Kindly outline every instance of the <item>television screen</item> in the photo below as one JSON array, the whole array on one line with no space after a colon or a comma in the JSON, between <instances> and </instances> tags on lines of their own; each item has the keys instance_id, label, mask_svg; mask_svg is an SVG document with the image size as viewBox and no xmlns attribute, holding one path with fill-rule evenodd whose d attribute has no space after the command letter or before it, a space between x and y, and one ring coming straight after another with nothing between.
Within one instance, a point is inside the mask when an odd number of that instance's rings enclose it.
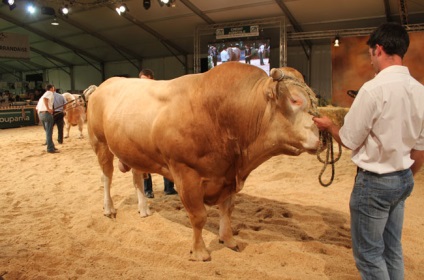
<instances>
[{"instance_id":1,"label":"television screen","mask_svg":"<svg viewBox=\"0 0 424 280\"><path fill-rule=\"evenodd\" d=\"M236 61L256 66L264 70L269 76L270 66L270 39L249 39L243 38L241 39L235 39L231 41L221 41L210 43L208 45L208 70L216 66L229 61Z\"/></svg>"}]
</instances>

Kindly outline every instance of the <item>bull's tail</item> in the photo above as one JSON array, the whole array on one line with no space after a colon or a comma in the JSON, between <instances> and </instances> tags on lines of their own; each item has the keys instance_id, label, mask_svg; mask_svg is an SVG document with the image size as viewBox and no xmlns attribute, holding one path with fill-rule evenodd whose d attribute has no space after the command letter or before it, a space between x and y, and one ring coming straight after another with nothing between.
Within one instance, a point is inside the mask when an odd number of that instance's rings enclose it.
<instances>
[{"instance_id":1,"label":"bull's tail","mask_svg":"<svg viewBox=\"0 0 424 280\"><path fill-rule=\"evenodd\" d=\"M97 86L95 85L90 85L88 88L83 91L83 95L86 102L88 102L89 98L89 97L97 88Z\"/></svg>"}]
</instances>

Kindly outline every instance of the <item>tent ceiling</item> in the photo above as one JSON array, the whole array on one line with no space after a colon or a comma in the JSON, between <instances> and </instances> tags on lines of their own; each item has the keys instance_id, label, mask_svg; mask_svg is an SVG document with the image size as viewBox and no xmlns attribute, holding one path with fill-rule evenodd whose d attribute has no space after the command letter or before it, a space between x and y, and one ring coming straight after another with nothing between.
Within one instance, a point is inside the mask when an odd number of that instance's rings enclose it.
<instances>
[{"instance_id":1,"label":"tent ceiling","mask_svg":"<svg viewBox=\"0 0 424 280\"><path fill-rule=\"evenodd\" d=\"M352 1L348 0L213 0L175 0L175 7L160 6L158 0L151 0L151 7L147 10L143 8L143 0L123 0L130 10L126 15L119 16L114 9L120 0L36 0L32 1L40 8L44 6L51 7L56 11L57 26L50 25L55 16L38 13L31 16L27 13L25 7L28 1L16 0L16 8L11 11L5 2L0 3L0 32L23 34L29 37L31 51L29 60L19 60L7 58L0 58L0 73L14 73L24 71L34 71L51 68L90 64L100 70L102 63L122 60L141 61L146 58L193 54L195 30L196 26L272 17L287 16L288 30L291 34L323 31L375 27L388 20L411 24L424 24L424 0L379 0L375 1L363 0ZM68 4L71 10L66 18L57 12L63 4Z\"/></svg>"}]
</instances>

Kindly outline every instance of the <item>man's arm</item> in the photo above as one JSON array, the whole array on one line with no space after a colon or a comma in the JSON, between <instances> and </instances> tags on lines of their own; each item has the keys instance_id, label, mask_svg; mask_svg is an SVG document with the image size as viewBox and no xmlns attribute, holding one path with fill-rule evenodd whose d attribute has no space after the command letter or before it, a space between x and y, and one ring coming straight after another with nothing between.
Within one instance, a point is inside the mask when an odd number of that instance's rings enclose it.
<instances>
[{"instance_id":1,"label":"man's arm","mask_svg":"<svg viewBox=\"0 0 424 280\"><path fill-rule=\"evenodd\" d=\"M411 152L411 159L415 161L411 167L411 169L414 175L420 170L424 162L424 150L416 150L412 149Z\"/></svg>"}]
</instances>

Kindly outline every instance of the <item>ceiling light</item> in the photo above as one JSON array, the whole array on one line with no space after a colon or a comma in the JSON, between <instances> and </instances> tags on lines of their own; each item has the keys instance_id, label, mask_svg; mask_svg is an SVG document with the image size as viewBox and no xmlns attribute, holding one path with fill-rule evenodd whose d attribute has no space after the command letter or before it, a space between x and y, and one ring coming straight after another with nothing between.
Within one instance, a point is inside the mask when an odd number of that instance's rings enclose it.
<instances>
[{"instance_id":1,"label":"ceiling light","mask_svg":"<svg viewBox=\"0 0 424 280\"><path fill-rule=\"evenodd\" d=\"M151 4L151 1L149 0L143 0L143 6L145 10L146 8L146 10L150 8Z\"/></svg>"},{"instance_id":2,"label":"ceiling light","mask_svg":"<svg viewBox=\"0 0 424 280\"><path fill-rule=\"evenodd\" d=\"M58 26L59 25L59 21L58 23L56 18L55 17L52 23L51 21L51 25Z\"/></svg>"},{"instance_id":3,"label":"ceiling light","mask_svg":"<svg viewBox=\"0 0 424 280\"><path fill-rule=\"evenodd\" d=\"M175 0L158 0L161 7L163 7L165 5L169 7L175 7Z\"/></svg>"},{"instance_id":4,"label":"ceiling light","mask_svg":"<svg viewBox=\"0 0 424 280\"><path fill-rule=\"evenodd\" d=\"M335 38L334 43L334 47L339 47L340 39L340 38L338 34Z\"/></svg>"},{"instance_id":5,"label":"ceiling light","mask_svg":"<svg viewBox=\"0 0 424 280\"><path fill-rule=\"evenodd\" d=\"M10 11L11 11L16 8L15 0L3 0L2 2L5 4L9 6Z\"/></svg>"},{"instance_id":6,"label":"ceiling light","mask_svg":"<svg viewBox=\"0 0 424 280\"><path fill-rule=\"evenodd\" d=\"M120 15L125 13L130 10L128 8L126 5L126 4L122 4L115 9L118 14Z\"/></svg>"},{"instance_id":7,"label":"ceiling light","mask_svg":"<svg viewBox=\"0 0 424 280\"><path fill-rule=\"evenodd\" d=\"M65 6L60 9L62 10L60 10L63 15L67 15L69 13L69 9L66 4Z\"/></svg>"},{"instance_id":8,"label":"ceiling light","mask_svg":"<svg viewBox=\"0 0 424 280\"><path fill-rule=\"evenodd\" d=\"M27 11L31 14L34 14L36 10L35 6L33 4L29 4L27 7Z\"/></svg>"}]
</instances>

